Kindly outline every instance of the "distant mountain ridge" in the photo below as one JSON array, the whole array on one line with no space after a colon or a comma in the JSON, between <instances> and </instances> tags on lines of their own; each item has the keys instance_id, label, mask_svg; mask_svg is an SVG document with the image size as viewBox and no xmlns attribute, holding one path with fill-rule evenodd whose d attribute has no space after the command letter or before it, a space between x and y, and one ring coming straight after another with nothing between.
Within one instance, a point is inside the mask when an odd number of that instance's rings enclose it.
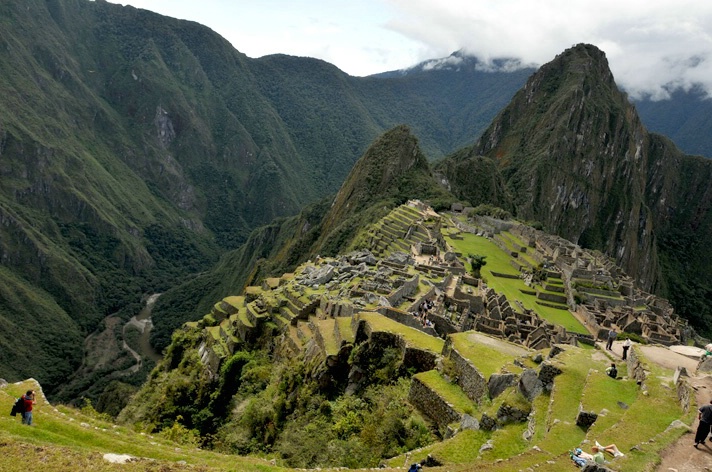
<instances>
[{"instance_id":1,"label":"distant mountain ridge","mask_svg":"<svg viewBox=\"0 0 712 472\"><path fill-rule=\"evenodd\" d=\"M670 99L654 100L648 95L632 99L643 122L648 130L662 134L673 140L677 146L687 154L696 155L712 158L712 103L707 92L696 86L687 91L676 88L670 89ZM523 86L528 77L538 69L537 65L523 63L518 58L498 58L485 63L461 50L446 57L427 60L408 68L376 74L371 77L387 78L425 75L436 72L445 73L456 76L472 70L516 74L520 81L516 83L517 89ZM527 74L520 75L521 71Z\"/></svg>"}]
</instances>

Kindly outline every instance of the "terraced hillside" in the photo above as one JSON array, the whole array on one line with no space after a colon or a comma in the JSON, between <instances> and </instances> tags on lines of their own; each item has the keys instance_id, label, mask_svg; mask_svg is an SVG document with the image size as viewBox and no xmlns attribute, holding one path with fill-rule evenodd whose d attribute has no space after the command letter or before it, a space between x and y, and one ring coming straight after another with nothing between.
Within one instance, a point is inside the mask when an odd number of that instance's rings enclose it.
<instances>
[{"instance_id":1,"label":"terraced hillside","mask_svg":"<svg viewBox=\"0 0 712 472\"><path fill-rule=\"evenodd\" d=\"M321 449L366 440L378 433L355 420L356 411L374 406L362 395L379 386L398 385L401 393L392 398L411 418L394 420L404 438L410 437L420 420L429 425L431 437L407 440L360 464L399 467L415 461L457 469L514 470L546 466L546 470L570 470L572 463L567 452L575 447L587 448L596 441L617 444L626 454L610 462L616 470L645 470L657 462L661 449L685 432L685 428L666 429L678 418L689 424L693 410L684 378L649 363L636 347L615 381L603 373L613 358L591 347L603 328L621 329L623 318L580 321L579 310L569 311L571 283L605 283L618 289L616 313L657 313L674 325L679 320L662 309L664 300L642 297L616 269L588 254L567 251L564 243L513 224L475 218L467 222L436 213L420 202L412 202L394 211L361 236L358 250L336 258L317 258L286 274L246 289L245 294L222 299L201 321L187 324L148 383L122 414L121 420L160 429L179 422L189 429L201 429L200 419L214 412L216 397L236 406L221 417L213 434L239 451L246 424L260 408L258 439L286 465L349 465L316 453L311 459L294 459L304 451L285 446L290 424L306 421L302 415L318 415L303 425L308 436L310 422L332 417L335 423L320 423L320 436L336 435ZM197 398L192 406L145 407L175 391L179 384ZM471 276L467 268L473 250L488 257L482 280ZM299 408L304 390L321 403L316 414ZM547 309L553 310L578 329L568 329L553 321ZM269 358L263 370L246 369L265 355ZM541 296L548 293L563 297L553 301ZM624 325L634 330L648 321ZM604 307L597 298L589 306ZM254 375L264 376L255 384Z\"/></svg>"},{"instance_id":2,"label":"terraced hillside","mask_svg":"<svg viewBox=\"0 0 712 472\"><path fill-rule=\"evenodd\" d=\"M345 317L317 321L313 318L301 327L311 332L300 341L299 355L333 360L335 346L355 346L361 335L382 345L390 340L404 348L404 362L422 366L438 357L437 367L412 376L409 399L442 432L443 440L384 461L385 470L401 470L411 462L445 465L447 470L574 470L567 451L579 446L587 450L597 441L604 444L615 443L626 455L618 458L607 457L612 470L651 470L665 446L687 431L685 427L673 427L676 419L691 424L694 407L686 413L680 402L670 372L648 363L636 348L616 381L602 372L610 359L600 352L571 346L555 346L552 350L534 351L474 332L454 334L444 341L374 313L357 313L350 321ZM124 427L118 427L86 411L51 406L41 399L35 413L35 427L27 428L11 417L0 417L0 465L4 471L23 470L36 464L42 470L67 470L61 467L82 465L86 470L119 470L104 459L105 453L126 454L144 459L121 466L121 470L273 470L270 464L259 459L239 458L196 449L188 431L178 423L157 435L145 435ZM0 389L0 407L9 409L12 399L26 389L38 387L31 382ZM590 426L580 426L581 411L597 416ZM33 454L26 454L27 443L34 444ZM686 389L684 380L677 386ZM23 461L14 461L21 453Z\"/></svg>"}]
</instances>

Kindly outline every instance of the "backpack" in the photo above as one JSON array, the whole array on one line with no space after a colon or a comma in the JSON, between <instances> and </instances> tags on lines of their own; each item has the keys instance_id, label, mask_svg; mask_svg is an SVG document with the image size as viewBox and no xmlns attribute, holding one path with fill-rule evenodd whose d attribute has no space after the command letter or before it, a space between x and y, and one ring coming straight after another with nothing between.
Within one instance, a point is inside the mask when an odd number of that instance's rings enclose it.
<instances>
[{"instance_id":1,"label":"backpack","mask_svg":"<svg viewBox=\"0 0 712 472\"><path fill-rule=\"evenodd\" d=\"M587 460L582 457L581 457L570 452L570 456L572 460L577 466L582 468L586 466L588 462Z\"/></svg>"},{"instance_id":2,"label":"backpack","mask_svg":"<svg viewBox=\"0 0 712 472\"><path fill-rule=\"evenodd\" d=\"M16 416L16 414L23 414L25 413L25 409L24 396L20 396L14 403L10 414L12 416Z\"/></svg>"}]
</instances>

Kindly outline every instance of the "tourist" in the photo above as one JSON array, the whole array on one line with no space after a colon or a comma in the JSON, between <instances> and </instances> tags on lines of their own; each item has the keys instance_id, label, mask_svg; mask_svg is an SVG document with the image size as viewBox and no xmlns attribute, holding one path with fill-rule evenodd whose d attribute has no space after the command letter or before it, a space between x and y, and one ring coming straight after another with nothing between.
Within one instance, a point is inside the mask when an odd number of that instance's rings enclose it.
<instances>
[{"instance_id":1,"label":"tourist","mask_svg":"<svg viewBox=\"0 0 712 472\"><path fill-rule=\"evenodd\" d=\"M622 356L622 360L626 360L628 351L632 344L630 339L628 337L624 342L622 346L623 352Z\"/></svg>"},{"instance_id":2,"label":"tourist","mask_svg":"<svg viewBox=\"0 0 712 472\"><path fill-rule=\"evenodd\" d=\"M25 410L22 417L22 423L31 426L32 424L33 415L32 413L33 405L36 403L35 398L35 392L32 390L28 390L24 396L22 397L24 402Z\"/></svg>"},{"instance_id":3,"label":"tourist","mask_svg":"<svg viewBox=\"0 0 712 472\"><path fill-rule=\"evenodd\" d=\"M605 371L608 376L614 379L618 378L617 377L617 369L615 363L611 363L610 367L607 368L606 371Z\"/></svg>"},{"instance_id":4,"label":"tourist","mask_svg":"<svg viewBox=\"0 0 712 472\"><path fill-rule=\"evenodd\" d=\"M594 452L603 451L607 452L615 457L623 457L624 455L618 448L615 444L610 444L606 446L603 446L596 441L595 446L591 447Z\"/></svg>"},{"instance_id":5,"label":"tourist","mask_svg":"<svg viewBox=\"0 0 712 472\"><path fill-rule=\"evenodd\" d=\"M607 452L615 457L621 457L625 455L619 450L615 444L611 444L607 446L601 446L597 441L595 445L591 447L592 453L587 453L577 447L573 452L573 456L575 456L597 464L604 464L605 460L604 451Z\"/></svg>"},{"instance_id":6,"label":"tourist","mask_svg":"<svg viewBox=\"0 0 712 472\"><path fill-rule=\"evenodd\" d=\"M606 347L607 350L612 350L612 346L613 342L617 337L617 333L614 329L610 329L608 333L608 335Z\"/></svg>"},{"instance_id":7,"label":"tourist","mask_svg":"<svg viewBox=\"0 0 712 472\"><path fill-rule=\"evenodd\" d=\"M694 447L698 449L698 445L705 442L707 436L710 432L712 424L712 399L709 404L704 405L698 409L698 418L699 422L695 437Z\"/></svg>"}]
</instances>

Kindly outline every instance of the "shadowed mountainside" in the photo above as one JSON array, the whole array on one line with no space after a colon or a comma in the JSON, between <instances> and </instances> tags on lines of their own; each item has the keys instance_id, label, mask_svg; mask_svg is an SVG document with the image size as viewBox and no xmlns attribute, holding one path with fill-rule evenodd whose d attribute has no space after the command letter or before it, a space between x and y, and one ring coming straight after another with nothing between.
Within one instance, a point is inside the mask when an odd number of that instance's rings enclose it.
<instances>
[{"instance_id":1,"label":"shadowed mountainside","mask_svg":"<svg viewBox=\"0 0 712 472\"><path fill-rule=\"evenodd\" d=\"M653 290L670 298L679 311L699 328L707 329L711 312L704 302L712 296L710 264L712 255L712 161L682 154L667 138L647 132L626 96L617 88L603 52L591 45L578 45L566 51L538 71L493 122L474 146L451 157L439 166L457 196L476 204L481 202L478 174L465 177L452 171L484 158L489 159L497 170L498 176L506 182L507 196L498 201L511 201L518 218L540 222L546 230L590 248L600 249L611 256L647 290ZM482 176L491 182L491 171Z\"/></svg>"}]
</instances>

